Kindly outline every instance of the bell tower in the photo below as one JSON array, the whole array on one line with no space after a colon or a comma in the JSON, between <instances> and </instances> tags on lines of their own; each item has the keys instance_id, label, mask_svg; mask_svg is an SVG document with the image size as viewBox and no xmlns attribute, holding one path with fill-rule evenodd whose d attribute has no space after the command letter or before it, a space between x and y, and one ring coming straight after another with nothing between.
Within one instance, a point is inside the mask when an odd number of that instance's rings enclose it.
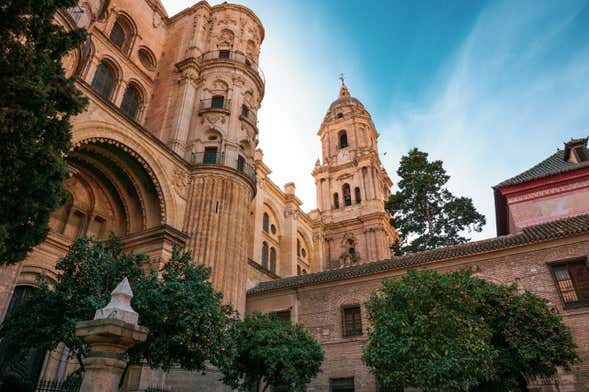
<instances>
[{"instance_id":1,"label":"bell tower","mask_svg":"<svg viewBox=\"0 0 589 392\"><path fill-rule=\"evenodd\" d=\"M317 194L317 205L323 227L323 269L331 269L385 259L391 256L390 247L398 235L389 223L389 215L384 208L384 202L389 198L392 182L379 159L377 141L379 135L368 112L359 100L351 96L347 87L342 80L338 98L330 105L318 132L322 145L322 163L318 160L312 173L315 179Z\"/></svg>"}]
</instances>

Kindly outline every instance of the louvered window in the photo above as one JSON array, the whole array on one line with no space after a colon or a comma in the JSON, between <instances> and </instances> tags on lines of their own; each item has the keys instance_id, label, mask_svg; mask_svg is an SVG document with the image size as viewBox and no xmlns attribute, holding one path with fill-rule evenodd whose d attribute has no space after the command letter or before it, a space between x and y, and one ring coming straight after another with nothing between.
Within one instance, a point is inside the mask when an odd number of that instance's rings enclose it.
<instances>
[{"instance_id":1,"label":"louvered window","mask_svg":"<svg viewBox=\"0 0 589 392\"><path fill-rule=\"evenodd\" d=\"M552 267L554 278L565 307L572 307L576 306L589 305L589 271L586 260L579 260L557 265Z\"/></svg>"}]
</instances>

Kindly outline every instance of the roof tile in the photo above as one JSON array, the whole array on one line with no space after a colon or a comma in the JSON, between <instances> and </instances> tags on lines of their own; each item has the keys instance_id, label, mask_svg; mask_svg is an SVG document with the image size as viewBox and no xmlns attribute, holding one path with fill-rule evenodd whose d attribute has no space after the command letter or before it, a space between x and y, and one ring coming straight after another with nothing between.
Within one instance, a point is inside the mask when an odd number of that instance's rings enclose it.
<instances>
[{"instance_id":1,"label":"roof tile","mask_svg":"<svg viewBox=\"0 0 589 392\"><path fill-rule=\"evenodd\" d=\"M304 275L291 277L259 283L247 291L248 295L253 295L280 289L293 288L333 281L348 279L430 262L471 255L490 251L516 247L561 238L573 236L578 234L589 233L589 213L524 228L518 233L426 251L401 256L390 259L337 269Z\"/></svg>"}]
</instances>

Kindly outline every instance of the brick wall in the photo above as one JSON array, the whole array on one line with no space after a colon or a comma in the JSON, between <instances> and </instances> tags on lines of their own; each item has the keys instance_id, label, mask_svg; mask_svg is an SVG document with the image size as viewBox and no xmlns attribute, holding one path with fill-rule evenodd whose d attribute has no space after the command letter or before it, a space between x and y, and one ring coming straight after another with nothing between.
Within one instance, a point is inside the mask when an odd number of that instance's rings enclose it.
<instances>
[{"instance_id":1,"label":"brick wall","mask_svg":"<svg viewBox=\"0 0 589 392\"><path fill-rule=\"evenodd\" d=\"M361 358L362 348L366 341L366 329L368 325L364 303L380 285L383 278L403 275L407 269L397 269L383 273L291 289L274 290L248 296L246 312L273 310L278 307L292 306L298 313L293 317L307 329L321 345L326 354L321 372L308 387L313 391L329 391L329 378L354 377L356 391L377 391L374 378L363 364ZM547 263L570 258L587 256L589 249L589 235L570 239L563 239L472 256L429 263L426 267L442 271L470 268L476 275L498 283L515 284L519 290L528 290L548 299L556 308L573 334L582 362L572 373L559 374L561 391L586 391L589 380L589 308L564 310ZM342 338L341 307L348 304L361 304L363 324L363 337Z\"/></svg>"}]
</instances>

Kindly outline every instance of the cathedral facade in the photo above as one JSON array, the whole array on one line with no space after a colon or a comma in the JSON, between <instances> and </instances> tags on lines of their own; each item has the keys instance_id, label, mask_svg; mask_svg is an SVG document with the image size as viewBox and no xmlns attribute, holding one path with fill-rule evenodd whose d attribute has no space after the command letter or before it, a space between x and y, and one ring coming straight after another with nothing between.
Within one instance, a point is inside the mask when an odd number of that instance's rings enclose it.
<instances>
[{"instance_id":1,"label":"cathedral facade","mask_svg":"<svg viewBox=\"0 0 589 392\"><path fill-rule=\"evenodd\" d=\"M292 182L279 187L268 177L271 172L263 161L263 152L257 148L259 134L257 116L265 92L265 81L258 59L265 32L259 18L245 6L225 3L214 6L202 1L170 18L158 0L87 0L70 9L59 12L55 19L67 28L84 27L89 37L83 46L62 59L67 76L76 75L78 88L90 99L85 111L73 119L73 147L67 158L71 174L65 184L70 196L66 204L51 216L49 237L32 251L24 262L2 268L0 283L0 313L2 317L35 286L40 275L56 280L54 265L77 236L91 236L101 239L114 232L130 251L148 253L154 266L167 261L175 245L191 250L195 261L212 267L212 284L241 315L245 314L246 290L263 281L313 273L387 258L396 234L383 207L392 184L377 155L377 132L366 109L342 84L340 94L330 107L318 132L323 148L323 164L318 161L313 172L317 183L318 209L304 213ZM44 359L38 370L44 378L61 378L69 371L64 363L68 350L62 349Z\"/></svg>"},{"instance_id":2,"label":"cathedral facade","mask_svg":"<svg viewBox=\"0 0 589 392\"><path fill-rule=\"evenodd\" d=\"M270 179L271 170L264 162L260 148L257 115L265 93L265 79L258 62L265 31L259 18L245 6L225 3L213 6L202 1L170 17L158 0L82 0L77 7L57 13L57 22L69 28L85 27L90 35L85 45L62 60L68 74L78 77L78 87L89 99L89 107L73 120L73 147L67 158L71 174L65 184L71 198L51 217L49 237L20 263L0 268L0 320L35 286L39 275L55 280L55 264L77 236L105 237L112 232L121 238L129 251L148 253L154 266L167 261L175 245L191 250L195 261L212 267L212 284L241 315L256 311L273 312L305 326L327 352L322 372L308 388L315 391L377 391L375 379L360 361L367 325L364 303L384 278L397 276L416 266L444 271L466 268L487 279L533 291L548 298L573 332L582 361L572 372L561 372L552 380L529 380L541 390L582 390L588 379L589 315L583 305L589 298L578 275L569 272L573 286L579 288L575 298L563 296L560 276L566 278L562 265L578 263L586 269L589 240L589 210L581 201L587 198L587 188L579 184L578 170L589 170L580 151L586 151L586 140L576 140L567 154L553 158L542 177L534 173L495 187L500 237L394 259L390 249L397 235L383 206L393 184L379 160L377 130L368 111L343 83L317 131L323 157L309 167L317 188L317 209L305 213L293 182L280 187ZM163 380L176 391L226 390L216 379L201 380L195 374L176 369L166 376L144 367L130 371L128 384L137 390ZM28 370L41 378L62 379L75 367L64 346L39 358ZM573 212L565 214L553 198L567 196ZM555 180L546 185L545 180L565 172L570 176L562 183Z\"/></svg>"}]
</instances>

